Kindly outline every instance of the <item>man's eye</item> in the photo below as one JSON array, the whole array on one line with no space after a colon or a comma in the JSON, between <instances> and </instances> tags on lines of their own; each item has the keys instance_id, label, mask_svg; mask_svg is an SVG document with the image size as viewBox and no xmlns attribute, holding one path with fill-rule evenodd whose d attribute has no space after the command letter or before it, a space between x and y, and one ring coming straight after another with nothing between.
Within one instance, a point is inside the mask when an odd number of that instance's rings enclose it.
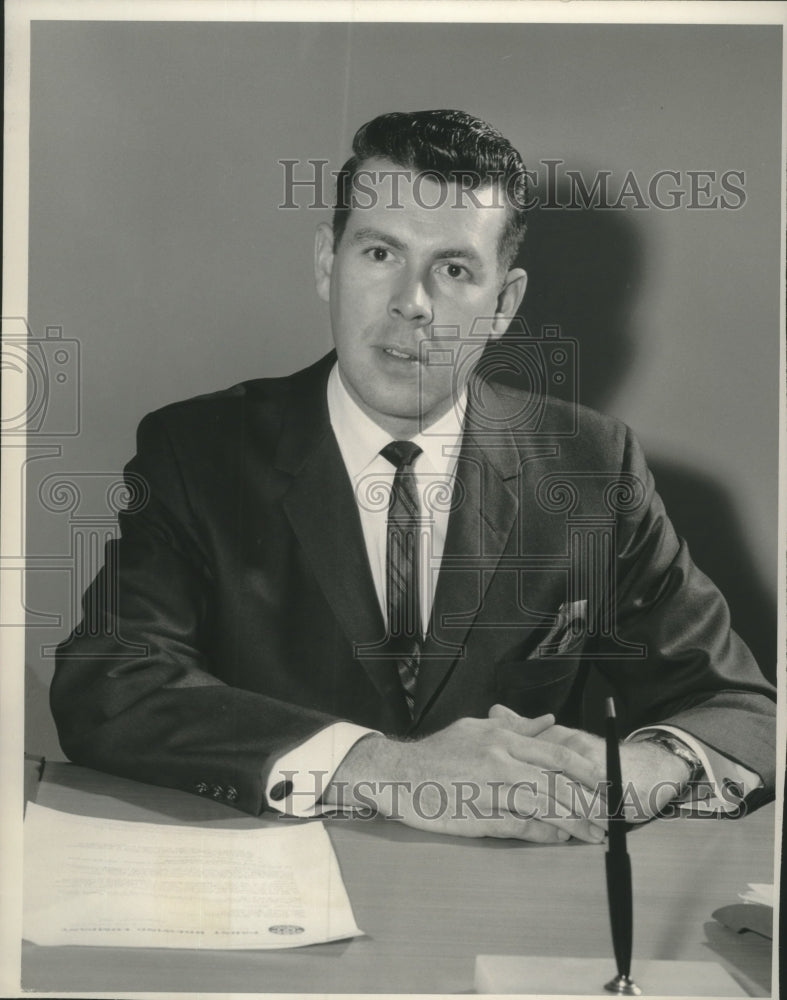
<instances>
[{"instance_id":1,"label":"man's eye","mask_svg":"<svg viewBox=\"0 0 787 1000\"><path fill-rule=\"evenodd\" d=\"M375 262L384 262L390 259L390 253L388 249L381 247L373 247L368 250L367 253Z\"/></svg>"},{"instance_id":2,"label":"man's eye","mask_svg":"<svg viewBox=\"0 0 787 1000\"><path fill-rule=\"evenodd\" d=\"M465 267L456 263L448 262L443 267L444 273L449 277L456 280L459 279L466 279L469 277L469 273Z\"/></svg>"}]
</instances>

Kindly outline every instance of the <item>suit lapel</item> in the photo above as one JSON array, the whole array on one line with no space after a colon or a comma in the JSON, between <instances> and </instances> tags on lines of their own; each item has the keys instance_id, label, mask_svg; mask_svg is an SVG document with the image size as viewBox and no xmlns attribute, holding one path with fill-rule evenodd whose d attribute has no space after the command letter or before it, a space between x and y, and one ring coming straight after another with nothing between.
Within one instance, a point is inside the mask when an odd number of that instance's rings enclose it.
<instances>
[{"instance_id":1,"label":"suit lapel","mask_svg":"<svg viewBox=\"0 0 787 1000\"><path fill-rule=\"evenodd\" d=\"M330 357L303 374L303 384L296 385L287 405L276 465L293 477L283 501L285 512L327 600L353 649L353 653L400 724L406 726L409 716L395 663L390 656L384 656L380 647L386 631L370 570L360 519L351 484L329 420L326 393L327 377L334 358Z\"/></svg>"},{"instance_id":2,"label":"suit lapel","mask_svg":"<svg viewBox=\"0 0 787 1000\"><path fill-rule=\"evenodd\" d=\"M518 441L505 417L508 404L488 386L484 397L487 408L485 424L479 425L470 407L456 473L454 509L450 517L443 556L434 599L432 618L419 674L413 726L417 726L446 685L458 660L468 656L469 632L483 610L487 590L505 552L514 557L529 550L528 539L517 534L527 529L528 537L544 537L543 511L528 499L543 472L542 459L554 457L559 450L554 444L523 438ZM543 573L528 573L528 606L539 608L539 593L545 600L550 584ZM489 629L476 629L472 636L473 656L481 662ZM523 501L527 506L527 524L519 512ZM490 422L490 405L499 409Z\"/></svg>"},{"instance_id":3,"label":"suit lapel","mask_svg":"<svg viewBox=\"0 0 787 1000\"><path fill-rule=\"evenodd\" d=\"M429 634L424 648L416 693L415 718L416 723L440 692L458 658L465 656L464 643L468 632L482 606L487 587L508 541L518 510L517 495L484 453L465 441L457 466L454 493L457 505L450 518L444 551L434 599Z\"/></svg>"}]
</instances>

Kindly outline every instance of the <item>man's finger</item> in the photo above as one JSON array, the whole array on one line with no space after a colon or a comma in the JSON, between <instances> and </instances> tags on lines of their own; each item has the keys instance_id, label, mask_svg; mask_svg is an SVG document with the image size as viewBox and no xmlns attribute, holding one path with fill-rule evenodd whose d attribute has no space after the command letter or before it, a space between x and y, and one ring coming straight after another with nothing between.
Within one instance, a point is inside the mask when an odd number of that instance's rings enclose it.
<instances>
[{"instance_id":1,"label":"man's finger","mask_svg":"<svg viewBox=\"0 0 787 1000\"><path fill-rule=\"evenodd\" d=\"M491 707L488 714L490 719L502 722L510 729L522 736L535 737L543 733L555 724L555 716L550 713L534 718L529 718L518 714L504 705L496 704Z\"/></svg>"},{"instance_id":2,"label":"man's finger","mask_svg":"<svg viewBox=\"0 0 787 1000\"><path fill-rule=\"evenodd\" d=\"M556 769L550 768L535 771L530 767L519 776L509 774L509 782L502 787L499 794L508 811L522 818L530 818L554 825L580 840L596 843L603 841L607 823L603 799L597 791L581 786L579 782L568 779Z\"/></svg>"},{"instance_id":3,"label":"man's finger","mask_svg":"<svg viewBox=\"0 0 787 1000\"><path fill-rule=\"evenodd\" d=\"M570 833L554 825L542 822L537 819L526 819L503 812L495 820L485 823L483 834L490 837L516 839L536 843L549 844L564 843L570 839Z\"/></svg>"},{"instance_id":4,"label":"man's finger","mask_svg":"<svg viewBox=\"0 0 787 1000\"><path fill-rule=\"evenodd\" d=\"M552 742L546 738L534 738L521 737L512 733L505 739L505 749L515 760L541 769L545 774L547 770L560 772L567 778L578 782L587 789L594 790L602 786L606 778L604 762L579 753L560 742Z\"/></svg>"}]
</instances>

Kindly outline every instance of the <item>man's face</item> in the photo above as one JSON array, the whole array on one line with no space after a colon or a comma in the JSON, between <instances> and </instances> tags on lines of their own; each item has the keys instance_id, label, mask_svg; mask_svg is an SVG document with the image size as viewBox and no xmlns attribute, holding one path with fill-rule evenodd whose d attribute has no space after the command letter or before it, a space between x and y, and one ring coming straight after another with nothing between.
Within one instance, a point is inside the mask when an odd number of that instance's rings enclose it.
<instances>
[{"instance_id":1,"label":"man's face","mask_svg":"<svg viewBox=\"0 0 787 1000\"><path fill-rule=\"evenodd\" d=\"M364 165L363 185L373 193L359 195L359 205L350 210L346 227L334 253L332 229L326 224L319 226L316 243L316 271L318 294L330 304L330 317L342 381L352 397L370 417L396 437L409 437L444 414L454 401L469 361L478 357L485 339L502 336L522 298L526 277L522 270L501 272L497 251L507 211L491 186L472 193L479 205L452 184L443 190L437 181L416 175L385 160L369 160ZM381 171L397 171L396 189L390 177L381 176Z\"/></svg>"}]
</instances>

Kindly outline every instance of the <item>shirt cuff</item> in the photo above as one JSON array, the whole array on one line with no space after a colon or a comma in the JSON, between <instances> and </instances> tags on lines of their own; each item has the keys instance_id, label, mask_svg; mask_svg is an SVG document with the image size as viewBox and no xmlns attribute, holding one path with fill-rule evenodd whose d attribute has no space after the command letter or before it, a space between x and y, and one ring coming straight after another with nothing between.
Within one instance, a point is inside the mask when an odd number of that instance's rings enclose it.
<instances>
[{"instance_id":1,"label":"shirt cuff","mask_svg":"<svg viewBox=\"0 0 787 1000\"><path fill-rule=\"evenodd\" d=\"M311 817L321 815L327 811L336 811L336 806L323 806L319 801L339 766L352 747L362 738L378 731L347 722L338 722L327 727L283 755L274 762L266 783L265 796L270 807L289 816L298 817Z\"/></svg>"},{"instance_id":2,"label":"shirt cuff","mask_svg":"<svg viewBox=\"0 0 787 1000\"><path fill-rule=\"evenodd\" d=\"M697 755L703 766L703 773L689 785L680 802L681 810L703 815L736 814L740 812L742 800L751 792L764 786L761 777L755 772L714 750L682 729L668 725L646 727L635 731L626 738L625 742L641 740L651 735L665 733L675 736L683 742Z\"/></svg>"}]
</instances>

